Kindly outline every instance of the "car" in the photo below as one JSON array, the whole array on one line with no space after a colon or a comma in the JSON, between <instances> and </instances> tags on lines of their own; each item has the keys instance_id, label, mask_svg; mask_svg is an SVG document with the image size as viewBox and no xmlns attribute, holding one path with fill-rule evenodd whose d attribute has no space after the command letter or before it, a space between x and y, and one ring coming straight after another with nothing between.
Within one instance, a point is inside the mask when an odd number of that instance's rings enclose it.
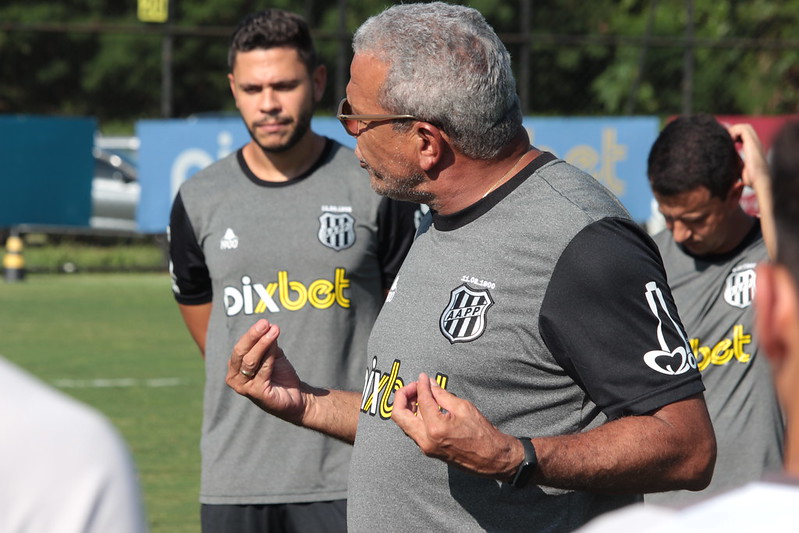
<instances>
[{"instance_id":1,"label":"car","mask_svg":"<svg viewBox=\"0 0 799 533\"><path fill-rule=\"evenodd\" d=\"M132 152L124 147L117 147L107 139L96 139L93 154L95 164L92 185L92 212L90 223L91 229L130 232L137 232L136 213L141 193L141 189L137 177L137 169L135 163L135 147Z\"/></svg>"}]
</instances>

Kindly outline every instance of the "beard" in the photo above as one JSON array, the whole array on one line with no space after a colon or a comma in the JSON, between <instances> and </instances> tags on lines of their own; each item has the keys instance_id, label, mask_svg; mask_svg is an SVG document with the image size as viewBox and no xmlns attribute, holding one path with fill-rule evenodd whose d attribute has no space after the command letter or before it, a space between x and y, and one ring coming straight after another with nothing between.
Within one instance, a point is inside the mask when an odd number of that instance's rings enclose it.
<instances>
[{"instance_id":1,"label":"beard","mask_svg":"<svg viewBox=\"0 0 799 533\"><path fill-rule=\"evenodd\" d=\"M306 134L310 129L311 120L315 106L311 103L301 110L296 122L287 139L283 141L277 141L267 144L261 141L257 136L254 129L261 123L259 122L247 126L248 131L252 140L259 146L264 153L280 153L288 151L296 145ZM280 116L276 118L280 121Z\"/></svg>"},{"instance_id":2,"label":"beard","mask_svg":"<svg viewBox=\"0 0 799 533\"><path fill-rule=\"evenodd\" d=\"M377 194L401 201L407 201L426 204L431 200L432 196L430 193L418 190L417 187L427 181L427 176L418 172L412 172L403 176L378 170L361 159L361 164L369 174L371 187Z\"/></svg>"}]
</instances>

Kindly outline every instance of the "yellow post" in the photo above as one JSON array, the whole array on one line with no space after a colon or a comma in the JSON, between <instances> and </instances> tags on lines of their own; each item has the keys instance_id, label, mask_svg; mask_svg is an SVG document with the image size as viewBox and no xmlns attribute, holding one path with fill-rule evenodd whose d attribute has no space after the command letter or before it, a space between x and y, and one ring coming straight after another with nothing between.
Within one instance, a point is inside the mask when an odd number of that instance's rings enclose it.
<instances>
[{"instance_id":1,"label":"yellow post","mask_svg":"<svg viewBox=\"0 0 799 533\"><path fill-rule=\"evenodd\" d=\"M6 244L6 252L3 258L3 262L4 278L6 282L13 282L22 281L25 276L25 264L23 254L23 241L16 233L12 233L7 239Z\"/></svg>"},{"instance_id":2,"label":"yellow post","mask_svg":"<svg viewBox=\"0 0 799 533\"><path fill-rule=\"evenodd\" d=\"M137 11L138 19L143 22L156 23L166 23L169 19L169 0L138 0L138 7Z\"/></svg>"}]
</instances>

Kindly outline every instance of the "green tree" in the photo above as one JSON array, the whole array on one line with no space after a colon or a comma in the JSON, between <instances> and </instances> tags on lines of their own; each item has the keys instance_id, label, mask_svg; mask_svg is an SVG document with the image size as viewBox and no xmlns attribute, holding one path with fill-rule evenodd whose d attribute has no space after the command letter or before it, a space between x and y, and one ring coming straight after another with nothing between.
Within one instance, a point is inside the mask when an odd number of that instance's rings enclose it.
<instances>
[{"instance_id":1,"label":"green tree","mask_svg":"<svg viewBox=\"0 0 799 533\"><path fill-rule=\"evenodd\" d=\"M693 110L721 114L758 114L791 112L797 105L796 71L797 53L793 48L778 46L778 40L793 39L799 14L799 5L769 0L754 0L750 2L695 0L693 4L695 37L694 58ZM688 18L685 0L625 0L618 3L616 9L607 11L606 26L611 34L630 37L653 37L642 56L640 47L615 46L608 49L610 60L606 69L594 79L591 87L606 114L626 112L672 114L682 112L682 87L685 44L683 39ZM653 21L648 33L646 23L650 16Z\"/></svg>"},{"instance_id":2,"label":"green tree","mask_svg":"<svg viewBox=\"0 0 799 533\"><path fill-rule=\"evenodd\" d=\"M182 117L199 113L234 111L225 74L228 40L236 24L244 14L264 7L262 3L250 0L173 0L173 17L169 27L138 22L135 1L87 0L5 0L0 7L0 113L73 114L95 116L103 127L120 122L131 126L136 119L161 117L162 48L166 29L173 31L172 64L172 116ZM480 10L509 46L520 83L529 83L527 109L532 115L667 114L681 113L687 0L473 0L466 3ZM717 113L792 113L799 102L799 51L795 29L799 20L799 3L774 0L693 0L695 39L694 47L693 110ZM301 3L275 0L269 5L296 11L306 16L314 30L321 58L328 67L330 81L321 110L331 112L348 78L351 34L363 20L392 4L381 0L305 0ZM529 76L521 69L521 58L529 52ZM528 24L530 40L521 39L524 24ZM530 21L523 20L525 1L530 8Z\"/></svg>"}]
</instances>

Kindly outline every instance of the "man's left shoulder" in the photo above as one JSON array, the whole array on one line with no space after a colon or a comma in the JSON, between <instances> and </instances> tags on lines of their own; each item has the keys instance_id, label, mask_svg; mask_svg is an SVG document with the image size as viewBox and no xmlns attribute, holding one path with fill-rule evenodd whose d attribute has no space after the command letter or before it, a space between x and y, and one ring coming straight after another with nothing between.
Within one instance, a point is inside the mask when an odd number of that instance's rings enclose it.
<instances>
[{"instance_id":1,"label":"man's left shoulder","mask_svg":"<svg viewBox=\"0 0 799 533\"><path fill-rule=\"evenodd\" d=\"M571 164L561 159L555 159L545 165L537 171L537 175L552 191L552 201L557 202L560 209L567 213L572 210L581 212L593 220L597 220L607 217L631 218L629 213L616 196L593 176Z\"/></svg>"}]
</instances>

